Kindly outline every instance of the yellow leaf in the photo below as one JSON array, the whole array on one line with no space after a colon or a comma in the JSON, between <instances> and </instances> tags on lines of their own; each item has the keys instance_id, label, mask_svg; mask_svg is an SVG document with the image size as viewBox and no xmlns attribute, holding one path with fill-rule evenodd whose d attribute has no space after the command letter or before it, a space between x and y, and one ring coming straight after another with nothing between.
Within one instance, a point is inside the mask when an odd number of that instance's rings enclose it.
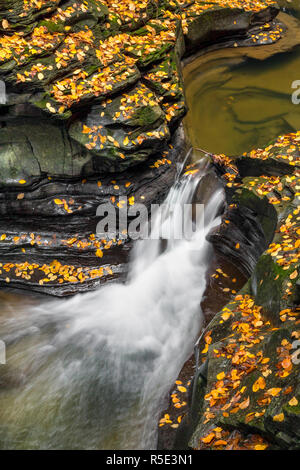
<instances>
[{"instance_id":1,"label":"yellow leaf","mask_svg":"<svg viewBox=\"0 0 300 470\"><path fill-rule=\"evenodd\" d=\"M270 395L275 397L276 396L279 394L282 389L280 388L272 388L268 390L268 394L270 394Z\"/></svg>"},{"instance_id":2,"label":"yellow leaf","mask_svg":"<svg viewBox=\"0 0 300 470\"><path fill-rule=\"evenodd\" d=\"M225 376L225 374L226 373L222 372L218 374L217 377L218 380L222 380Z\"/></svg>"},{"instance_id":3,"label":"yellow leaf","mask_svg":"<svg viewBox=\"0 0 300 470\"><path fill-rule=\"evenodd\" d=\"M289 275L290 279L295 279L298 275L298 271L296 270L291 274Z\"/></svg>"},{"instance_id":4,"label":"yellow leaf","mask_svg":"<svg viewBox=\"0 0 300 470\"><path fill-rule=\"evenodd\" d=\"M298 405L298 401L296 397L294 397L289 401L289 405L292 406L296 406Z\"/></svg>"},{"instance_id":5,"label":"yellow leaf","mask_svg":"<svg viewBox=\"0 0 300 470\"><path fill-rule=\"evenodd\" d=\"M242 409L242 410L247 408L248 407L250 403L250 399L248 395L248 398L239 405L240 409Z\"/></svg>"},{"instance_id":6,"label":"yellow leaf","mask_svg":"<svg viewBox=\"0 0 300 470\"><path fill-rule=\"evenodd\" d=\"M285 418L284 413L279 413L281 414L276 415L273 417L273 421L277 422L281 422L284 421Z\"/></svg>"},{"instance_id":7,"label":"yellow leaf","mask_svg":"<svg viewBox=\"0 0 300 470\"><path fill-rule=\"evenodd\" d=\"M96 252L96 256L102 258L103 257L103 253L101 249L97 249Z\"/></svg>"},{"instance_id":8,"label":"yellow leaf","mask_svg":"<svg viewBox=\"0 0 300 470\"><path fill-rule=\"evenodd\" d=\"M203 441L201 442L208 443L209 443L214 439L215 435L214 433L211 433L209 434L205 437L201 439Z\"/></svg>"},{"instance_id":9,"label":"yellow leaf","mask_svg":"<svg viewBox=\"0 0 300 470\"><path fill-rule=\"evenodd\" d=\"M82 133L84 134L88 134L92 131L91 130L88 126L84 125L83 126Z\"/></svg>"},{"instance_id":10,"label":"yellow leaf","mask_svg":"<svg viewBox=\"0 0 300 470\"><path fill-rule=\"evenodd\" d=\"M257 450L264 450L266 449L268 445L266 444L259 444L255 445L254 449Z\"/></svg>"},{"instance_id":11,"label":"yellow leaf","mask_svg":"<svg viewBox=\"0 0 300 470\"><path fill-rule=\"evenodd\" d=\"M227 441L223 440L219 440L215 441L213 445L216 446L223 446L227 445Z\"/></svg>"},{"instance_id":12,"label":"yellow leaf","mask_svg":"<svg viewBox=\"0 0 300 470\"><path fill-rule=\"evenodd\" d=\"M253 384L252 388L254 392L256 392L260 389L264 389L266 385L265 379L263 377L259 377L255 383Z\"/></svg>"}]
</instances>

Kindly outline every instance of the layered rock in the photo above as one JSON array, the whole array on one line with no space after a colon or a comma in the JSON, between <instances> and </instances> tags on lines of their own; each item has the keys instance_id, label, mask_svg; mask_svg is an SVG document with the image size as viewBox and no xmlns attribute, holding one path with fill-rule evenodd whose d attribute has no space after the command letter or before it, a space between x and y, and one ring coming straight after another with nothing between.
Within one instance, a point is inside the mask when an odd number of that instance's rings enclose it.
<instances>
[{"instance_id":1,"label":"layered rock","mask_svg":"<svg viewBox=\"0 0 300 470\"><path fill-rule=\"evenodd\" d=\"M5 103L2 95L0 107L0 185L0 201L2 220L0 242L1 282L62 295L96 287L104 279L123 271L121 260L126 259L130 245L121 240L103 241L95 234L97 222L96 213L99 203L110 202L118 209L124 198L133 205L137 202L160 202L173 182L176 172L176 162L184 155L184 138L179 127L186 110L182 80L180 58L209 44L243 40L252 45L277 41L283 32L282 26L274 20L278 11L273 1L220 0L216 3L157 0L115 2L110 0L60 1L11 0L0 3L0 78L6 85ZM254 33L264 24L265 34L258 40Z\"/></svg>"}]
</instances>

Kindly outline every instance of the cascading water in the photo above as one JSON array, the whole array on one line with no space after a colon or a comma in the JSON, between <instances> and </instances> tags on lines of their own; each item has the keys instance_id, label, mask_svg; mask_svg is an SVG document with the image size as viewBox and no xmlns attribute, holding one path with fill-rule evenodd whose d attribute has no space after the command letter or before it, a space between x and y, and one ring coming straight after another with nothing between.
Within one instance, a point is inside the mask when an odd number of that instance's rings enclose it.
<instances>
[{"instance_id":1,"label":"cascading water","mask_svg":"<svg viewBox=\"0 0 300 470\"><path fill-rule=\"evenodd\" d=\"M205 224L196 229L194 236L189 240L167 240L162 253L160 240L144 240L136 243L128 283L106 286L95 292L77 296L69 300L48 302L37 307L13 309L0 318L0 337L7 344L7 365L0 367L1 402L0 407L0 448L8 449L155 449L157 422L166 395L185 361L189 356L201 328L202 320L200 304L206 285L205 278L210 250L206 235L220 221L216 216L223 199L223 192L215 187L205 207ZM176 226L177 213L174 207L192 202L201 179L207 170L204 164L197 174L182 177L172 188L161 211L162 223L171 222ZM154 223L153 231L160 222Z\"/></svg>"}]
</instances>

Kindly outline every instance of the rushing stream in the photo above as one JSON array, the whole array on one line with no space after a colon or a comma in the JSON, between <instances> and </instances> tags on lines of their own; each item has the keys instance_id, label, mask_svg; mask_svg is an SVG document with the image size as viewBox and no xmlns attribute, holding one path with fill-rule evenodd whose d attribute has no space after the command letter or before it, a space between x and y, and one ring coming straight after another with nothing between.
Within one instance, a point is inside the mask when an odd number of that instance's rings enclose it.
<instances>
[{"instance_id":1,"label":"rushing stream","mask_svg":"<svg viewBox=\"0 0 300 470\"><path fill-rule=\"evenodd\" d=\"M2 386L0 412L0 448L7 449L133 449L155 448L157 422L163 399L191 351L202 322L200 303L206 285L205 278L210 248L205 236L219 220L216 215L223 198L222 190L211 187L211 194L202 195L205 204L204 223L198 226L191 240L169 240L163 252L160 251L161 240L144 240L138 242L134 251L129 283L106 286L96 292L77 296L69 300L47 302L39 306L8 308L0 318L1 337L7 345L7 365L0 368ZM169 220L178 223L174 207L192 202L202 177L206 170L203 161L203 170L195 175L185 176L175 184L168 195L162 215L162 225Z\"/></svg>"}]
</instances>

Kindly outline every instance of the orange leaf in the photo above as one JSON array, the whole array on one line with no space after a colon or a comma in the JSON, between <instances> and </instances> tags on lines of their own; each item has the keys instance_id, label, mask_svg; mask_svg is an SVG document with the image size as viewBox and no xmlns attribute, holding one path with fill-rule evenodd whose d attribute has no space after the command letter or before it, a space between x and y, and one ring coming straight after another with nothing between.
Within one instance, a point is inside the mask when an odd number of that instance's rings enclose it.
<instances>
[{"instance_id":1,"label":"orange leaf","mask_svg":"<svg viewBox=\"0 0 300 470\"><path fill-rule=\"evenodd\" d=\"M96 252L96 256L102 258L103 257L103 253L101 249L97 249Z\"/></svg>"},{"instance_id":2,"label":"orange leaf","mask_svg":"<svg viewBox=\"0 0 300 470\"><path fill-rule=\"evenodd\" d=\"M266 444L258 444L254 446L254 449L257 450L264 450L269 446Z\"/></svg>"},{"instance_id":3,"label":"orange leaf","mask_svg":"<svg viewBox=\"0 0 300 470\"><path fill-rule=\"evenodd\" d=\"M296 397L294 397L289 401L289 405L292 406L296 406L298 405L298 401Z\"/></svg>"},{"instance_id":4,"label":"orange leaf","mask_svg":"<svg viewBox=\"0 0 300 470\"><path fill-rule=\"evenodd\" d=\"M281 422L284 421L285 418L284 413L279 413L281 414L276 415L273 417L273 421L277 422Z\"/></svg>"},{"instance_id":5,"label":"orange leaf","mask_svg":"<svg viewBox=\"0 0 300 470\"><path fill-rule=\"evenodd\" d=\"M211 433L209 434L205 437L201 439L202 441L202 442L206 443L210 443L214 438L215 437L215 433Z\"/></svg>"}]
</instances>

